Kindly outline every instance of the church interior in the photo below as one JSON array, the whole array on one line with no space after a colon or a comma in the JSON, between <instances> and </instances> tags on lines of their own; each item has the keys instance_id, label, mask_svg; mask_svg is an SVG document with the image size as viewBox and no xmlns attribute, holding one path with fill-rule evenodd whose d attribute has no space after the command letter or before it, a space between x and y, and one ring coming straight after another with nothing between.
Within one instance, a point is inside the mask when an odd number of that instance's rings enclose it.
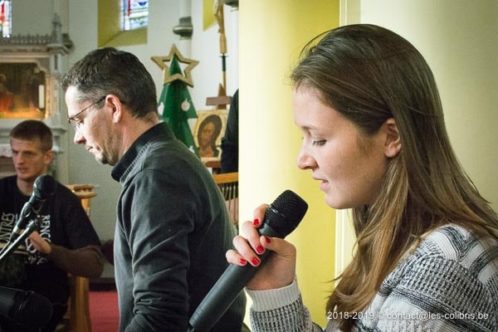
<instances>
[{"instance_id":1,"label":"church interior","mask_svg":"<svg viewBox=\"0 0 498 332\"><path fill-rule=\"evenodd\" d=\"M315 321L325 324L324 304L330 292L333 278L348 264L354 249L354 237L348 211L331 211L323 201L323 196L309 175L296 169L296 155L302 140L293 123L289 74L307 40L319 33L341 25L356 23L372 23L391 28L414 42L428 60L438 79L449 134L462 164L485 197L498 209L498 179L496 175L498 131L494 127L498 122L498 38L498 5L494 0L473 2L449 0L401 2L393 0L318 0L299 1L277 0L151 0L147 1L117 0L0 0L3 37L0 38L0 94L4 86L9 87L18 106L10 107L7 101L0 103L0 178L14 173L10 160L9 131L23 119L40 119L53 130L56 157L50 171L59 182L71 186L81 198L106 252L107 260L102 277L79 284L87 299L78 315L83 321L75 331L105 331L91 323L87 292L113 289L112 242L115 230L116 206L122 186L111 177L112 166L100 165L80 146L73 144L74 130L69 123L60 79L73 64L95 48L112 47L134 53L145 66L154 80L158 99L171 76L171 59L176 55L195 117L188 120L194 144L192 148L201 150L203 121L214 115L221 120L215 144L217 148L200 157L213 176L219 177L220 144L230 110L230 101L237 90L242 90L239 107L239 149L237 179L221 178L219 182L237 182L237 207L231 207L232 219L242 221L251 218L254 207L270 201L288 187L300 193L311 207L299 229L289 237L299 250L297 269L303 296ZM30 79L13 85L8 80L22 79L24 73L30 73ZM168 109L158 100L160 114Z\"/></svg>"}]
</instances>

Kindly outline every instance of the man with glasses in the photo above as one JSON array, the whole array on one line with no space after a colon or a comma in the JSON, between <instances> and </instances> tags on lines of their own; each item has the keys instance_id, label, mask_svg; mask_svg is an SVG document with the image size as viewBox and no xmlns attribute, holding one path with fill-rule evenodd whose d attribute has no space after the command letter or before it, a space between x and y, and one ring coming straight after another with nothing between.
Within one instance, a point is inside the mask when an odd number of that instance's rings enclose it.
<instances>
[{"instance_id":1,"label":"man with glasses","mask_svg":"<svg viewBox=\"0 0 498 332\"><path fill-rule=\"evenodd\" d=\"M122 189L117 208L117 220L114 243L115 274L120 307L120 331L186 331L189 317L227 266L225 253L230 247L235 230L229 219L222 196L208 171L196 156L174 137L170 129L159 120L155 87L152 78L143 65L134 55L111 48L103 48L91 52L73 66L62 80L70 122L75 126L74 143L83 145L100 163L114 166L111 175L122 184ZM244 313L245 299L242 293L212 331L240 331Z\"/></svg>"},{"instance_id":2,"label":"man with glasses","mask_svg":"<svg viewBox=\"0 0 498 332\"><path fill-rule=\"evenodd\" d=\"M40 212L40 222L38 231L33 232L26 241L0 263L0 285L34 291L48 298L53 303L53 316L47 325L41 331L54 331L66 311L69 293L68 272L74 275L89 277L98 277L102 273L104 260L100 248L100 241L86 213L82 208L79 198L63 185L57 183L54 195L43 206ZM12 231L24 205L30 198L36 178L47 173L54 156L52 149L53 140L50 128L40 121L26 120L15 126L10 133L10 142L16 175L0 179L0 246L4 246ZM23 325L29 322L10 322L3 317L0 321L0 330L9 331L40 331Z\"/></svg>"}]
</instances>

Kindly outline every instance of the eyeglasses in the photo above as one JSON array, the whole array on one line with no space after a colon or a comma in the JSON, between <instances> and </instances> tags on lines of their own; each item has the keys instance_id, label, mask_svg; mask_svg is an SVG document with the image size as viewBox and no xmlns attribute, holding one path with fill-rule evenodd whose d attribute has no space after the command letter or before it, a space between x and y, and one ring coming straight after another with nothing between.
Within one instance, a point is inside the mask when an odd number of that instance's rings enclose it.
<instances>
[{"instance_id":1,"label":"eyeglasses","mask_svg":"<svg viewBox=\"0 0 498 332\"><path fill-rule=\"evenodd\" d=\"M76 114L68 118L68 123L74 127L77 128L83 123L78 117L84 112L103 101L106 97L105 95L104 95L95 102L91 104L84 108Z\"/></svg>"}]
</instances>

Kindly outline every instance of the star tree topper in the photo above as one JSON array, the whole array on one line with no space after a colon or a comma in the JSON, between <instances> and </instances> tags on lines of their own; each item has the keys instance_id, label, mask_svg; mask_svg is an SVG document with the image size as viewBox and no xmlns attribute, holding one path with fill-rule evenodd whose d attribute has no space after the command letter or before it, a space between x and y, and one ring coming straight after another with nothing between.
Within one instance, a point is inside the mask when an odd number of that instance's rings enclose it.
<instances>
[{"instance_id":1,"label":"star tree topper","mask_svg":"<svg viewBox=\"0 0 498 332\"><path fill-rule=\"evenodd\" d=\"M154 56L150 58L163 70L163 84L167 84L172 82L176 80L181 80L192 88L194 86L191 74L192 69L199 63L199 61L192 59L185 58L180 52L177 48L175 44L171 48L168 56ZM169 66L166 64L172 61L174 56L179 62L187 65L184 70L184 75L178 73L171 75L170 73Z\"/></svg>"}]
</instances>

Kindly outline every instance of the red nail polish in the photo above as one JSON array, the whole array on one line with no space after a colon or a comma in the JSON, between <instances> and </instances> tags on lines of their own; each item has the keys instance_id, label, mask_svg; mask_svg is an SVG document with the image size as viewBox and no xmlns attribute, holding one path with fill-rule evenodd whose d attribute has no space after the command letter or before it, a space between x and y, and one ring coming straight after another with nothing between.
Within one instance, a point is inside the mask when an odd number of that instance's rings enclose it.
<instances>
[{"instance_id":1,"label":"red nail polish","mask_svg":"<svg viewBox=\"0 0 498 332\"><path fill-rule=\"evenodd\" d=\"M251 261L254 266L258 266L260 264L260 260L258 258L254 257Z\"/></svg>"},{"instance_id":2,"label":"red nail polish","mask_svg":"<svg viewBox=\"0 0 498 332\"><path fill-rule=\"evenodd\" d=\"M255 226L259 226L260 224L260 222L258 218L255 218L253 221L253 225Z\"/></svg>"},{"instance_id":3,"label":"red nail polish","mask_svg":"<svg viewBox=\"0 0 498 332\"><path fill-rule=\"evenodd\" d=\"M266 242L267 243L271 243L271 239L269 237L265 236L264 237L264 238Z\"/></svg>"},{"instance_id":4,"label":"red nail polish","mask_svg":"<svg viewBox=\"0 0 498 332\"><path fill-rule=\"evenodd\" d=\"M256 252L259 254L262 254L264 251L264 247L262 245L258 245L256 248Z\"/></svg>"},{"instance_id":5,"label":"red nail polish","mask_svg":"<svg viewBox=\"0 0 498 332\"><path fill-rule=\"evenodd\" d=\"M240 264L242 264L244 266L247 264L247 260L246 260L242 258L239 260Z\"/></svg>"}]
</instances>

